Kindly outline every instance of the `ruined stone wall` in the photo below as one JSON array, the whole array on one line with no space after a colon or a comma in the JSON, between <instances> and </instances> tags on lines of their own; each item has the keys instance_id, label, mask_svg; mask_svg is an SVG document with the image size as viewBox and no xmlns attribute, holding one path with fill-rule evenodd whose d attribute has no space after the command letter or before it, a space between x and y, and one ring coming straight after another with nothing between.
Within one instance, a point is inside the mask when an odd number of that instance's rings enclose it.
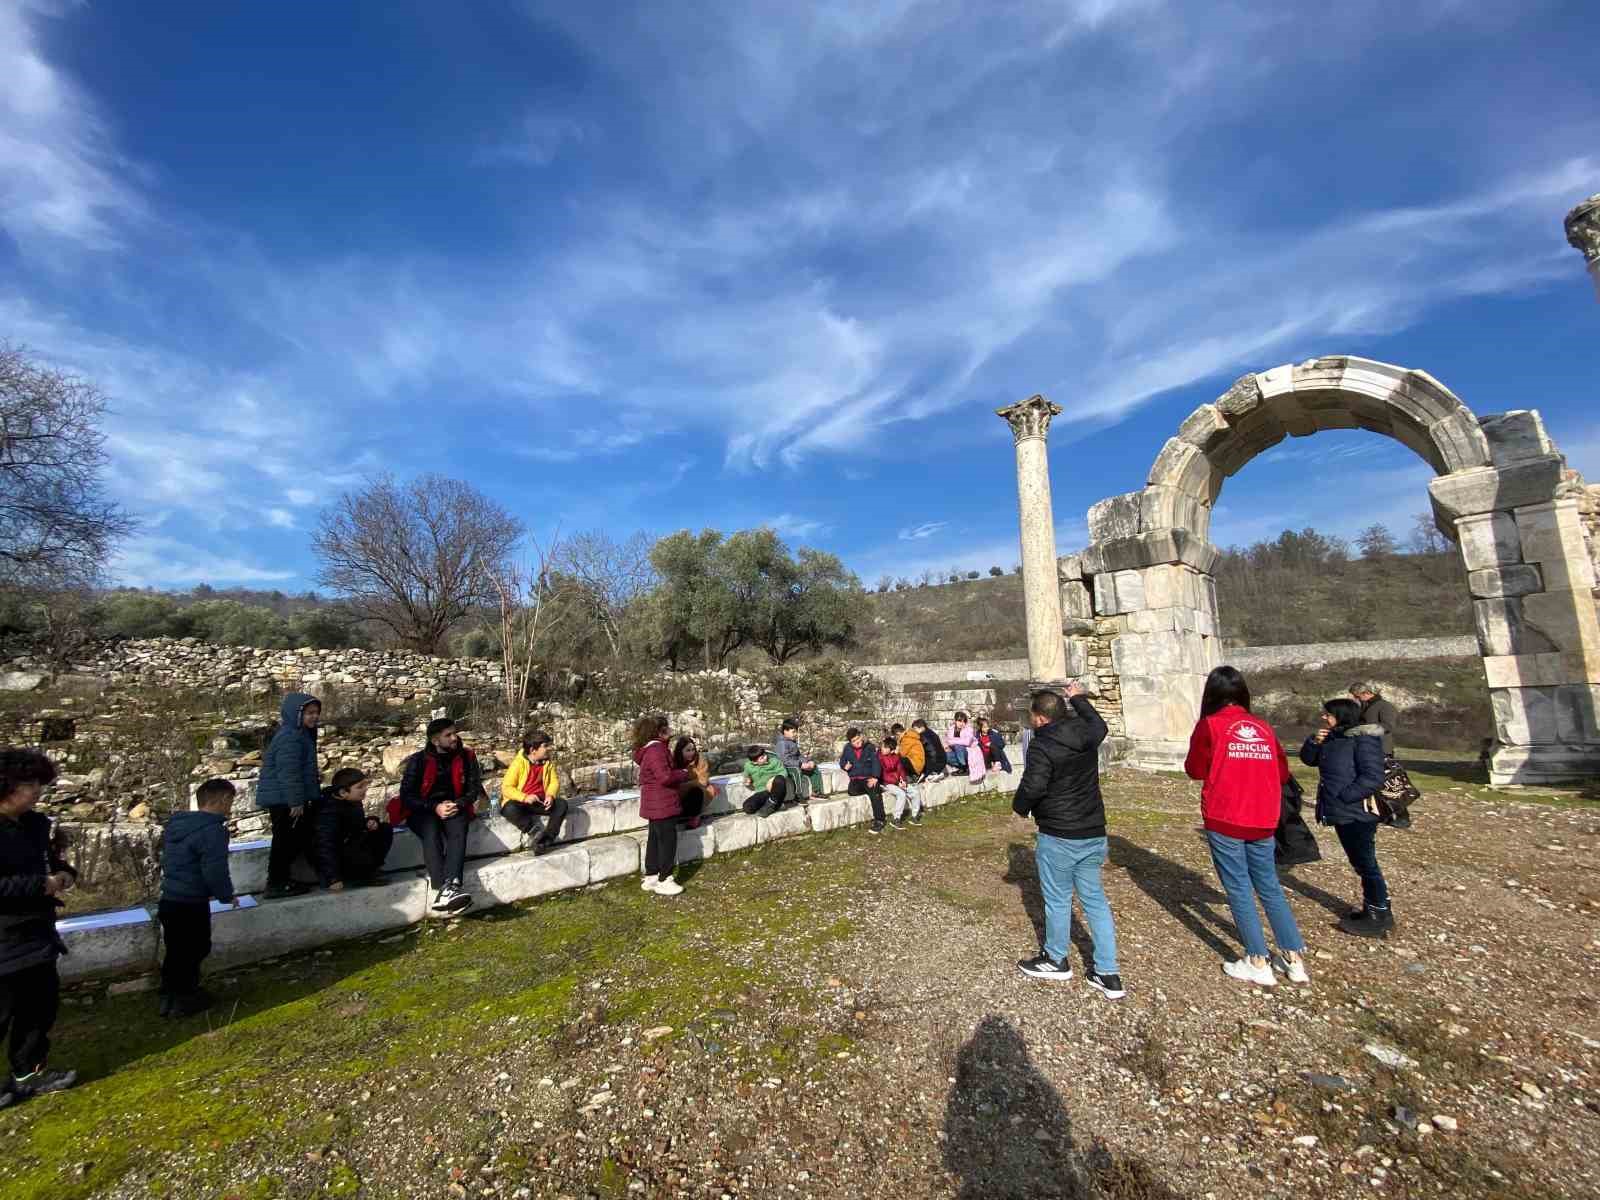
<instances>
[{"instance_id":1,"label":"ruined stone wall","mask_svg":"<svg viewBox=\"0 0 1600 1200\"><path fill-rule=\"evenodd\" d=\"M489 659L450 659L402 651L306 648L279 650L214 645L194 638L135 639L113 644L74 669L116 682L141 682L260 695L272 690L314 690L327 683L347 692L376 697L397 707L411 702L431 700L446 693L501 687L503 666Z\"/></svg>"}]
</instances>

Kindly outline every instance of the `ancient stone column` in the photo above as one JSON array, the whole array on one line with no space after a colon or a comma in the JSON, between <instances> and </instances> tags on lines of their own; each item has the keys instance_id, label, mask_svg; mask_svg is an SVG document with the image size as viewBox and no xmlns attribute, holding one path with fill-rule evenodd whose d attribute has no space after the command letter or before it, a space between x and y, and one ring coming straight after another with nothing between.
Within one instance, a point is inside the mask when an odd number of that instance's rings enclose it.
<instances>
[{"instance_id":1,"label":"ancient stone column","mask_svg":"<svg viewBox=\"0 0 1600 1200\"><path fill-rule=\"evenodd\" d=\"M1565 229L1569 243L1584 254L1591 277L1595 285L1597 298L1600 298L1600 193L1590 197L1570 211L1565 219Z\"/></svg>"},{"instance_id":2,"label":"ancient stone column","mask_svg":"<svg viewBox=\"0 0 1600 1200\"><path fill-rule=\"evenodd\" d=\"M1021 553L1030 676L1035 684L1061 684L1066 678L1065 648L1046 435L1051 419L1063 410L1037 394L1024 401L995 411L1011 425L1015 443L1018 487Z\"/></svg>"}]
</instances>

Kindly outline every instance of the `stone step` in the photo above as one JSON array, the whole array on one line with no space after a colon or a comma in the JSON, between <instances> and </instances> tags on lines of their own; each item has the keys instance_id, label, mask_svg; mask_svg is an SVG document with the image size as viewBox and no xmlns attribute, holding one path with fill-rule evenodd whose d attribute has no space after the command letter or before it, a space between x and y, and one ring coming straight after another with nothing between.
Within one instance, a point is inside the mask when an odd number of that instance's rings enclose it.
<instances>
[{"instance_id":1,"label":"stone step","mask_svg":"<svg viewBox=\"0 0 1600 1200\"><path fill-rule=\"evenodd\" d=\"M416 837L399 833L380 884L336 893L319 891L216 914L213 918L213 950L206 969L219 970L319 946L406 927L429 918L429 887L421 872ZM637 794L601 797L593 832L542 856L515 849L514 828L497 816L473 824L484 828L469 845L471 857L463 883L478 908L506 904L641 873L645 842L644 822L636 823ZM724 785L722 803L697 829L680 829L677 855L680 864L757 847L782 838L861 825L872 818L867 796L841 796L789 808L762 819L733 810L730 787ZM159 961L159 926L148 909L135 908L62 919L56 926L70 953L59 962L62 979L70 983L153 972ZM996 772L977 785L960 775L921 785L920 796L930 809L989 791L1014 788L1018 775ZM265 885L265 841L231 846L236 890L247 895ZM613 805L613 827L619 820L629 827L599 832L606 804ZM246 885L245 871L259 872L255 889ZM574 811L596 803L585 799ZM625 815L631 798L633 816Z\"/></svg>"}]
</instances>

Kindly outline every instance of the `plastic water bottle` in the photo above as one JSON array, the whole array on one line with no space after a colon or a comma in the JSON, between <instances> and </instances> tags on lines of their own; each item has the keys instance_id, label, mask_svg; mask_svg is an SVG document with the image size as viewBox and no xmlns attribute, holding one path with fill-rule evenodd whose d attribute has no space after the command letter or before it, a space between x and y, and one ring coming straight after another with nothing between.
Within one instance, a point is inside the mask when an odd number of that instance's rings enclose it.
<instances>
[{"instance_id":1,"label":"plastic water bottle","mask_svg":"<svg viewBox=\"0 0 1600 1200\"><path fill-rule=\"evenodd\" d=\"M604 767L600 767L596 769L595 778L595 784L596 794L605 794L609 789L609 776L608 769Z\"/></svg>"}]
</instances>

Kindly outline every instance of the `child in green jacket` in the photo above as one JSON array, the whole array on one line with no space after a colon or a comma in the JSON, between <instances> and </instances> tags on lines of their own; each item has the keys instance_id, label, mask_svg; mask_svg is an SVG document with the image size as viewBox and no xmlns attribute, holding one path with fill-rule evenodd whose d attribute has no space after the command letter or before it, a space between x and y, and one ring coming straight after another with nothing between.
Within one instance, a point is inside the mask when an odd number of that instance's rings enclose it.
<instances>
[{"instance_id":1,"label":"child in green jacket","mask_svg":"<svg viewBox=\"0 0 1600 1200\"><path fill-rule=\"evenodd\" d=\"M794 786L785 765L774 758L764 746L752 745L747 748L747 759L742 770L744 780L751 789L751 795L743 802L743 812L764 818L779 810L794 793Z\"/></svg>"}]
</instances>

